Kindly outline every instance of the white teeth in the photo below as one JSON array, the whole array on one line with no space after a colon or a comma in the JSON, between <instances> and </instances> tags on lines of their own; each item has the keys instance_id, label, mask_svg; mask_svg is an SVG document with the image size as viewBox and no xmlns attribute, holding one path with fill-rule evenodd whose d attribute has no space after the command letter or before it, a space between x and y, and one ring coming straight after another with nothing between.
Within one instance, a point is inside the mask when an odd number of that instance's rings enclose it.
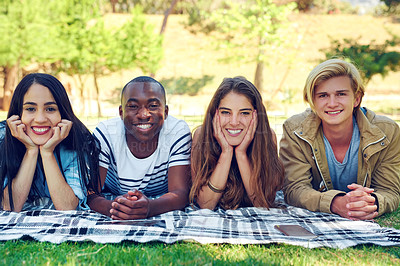
<instances>
[{"instance_id":1,"label":"white teeth","mask_svg":"<svg viewBox=\"0 0 400 266\"><path fill-rule=\"evenodd\" d=\"M237 130L233 130L227 129L227 130L229 133L235 135L233 134L237 134L241 132L242 130L241 129Z\"/></svg>"},{"instance_id":2,"label":"white teeth","mask_svg":"<svg viewBox=\"0 0 400 266\"><path fill-rule=\"evenodd\" d=\"M135 125L138 127L142 129L147 129L151 127L151 125L149 124L142 124L138 125Z\"/></svg>"},{"instance_id":3,"label":"white teeth","mask_svg":"<svg viewBox=\"0 0 400 266\"><path fill-rule=\"evenodd\" d=\"M326 112L329 114L337 114L341 112L342 111L334 111L330 112Z\"/></svg>"},{"instance_id":4,"label":"white teeth","mask_svg":"<svg viewBox=\"0 0 400 266\"><path fill-rule=\"evenodd\" d=\"M41 132L39 133L47 131L49 129L47 128L32 128L32 130L36 132Z\"/></svg>"}]
</instances>

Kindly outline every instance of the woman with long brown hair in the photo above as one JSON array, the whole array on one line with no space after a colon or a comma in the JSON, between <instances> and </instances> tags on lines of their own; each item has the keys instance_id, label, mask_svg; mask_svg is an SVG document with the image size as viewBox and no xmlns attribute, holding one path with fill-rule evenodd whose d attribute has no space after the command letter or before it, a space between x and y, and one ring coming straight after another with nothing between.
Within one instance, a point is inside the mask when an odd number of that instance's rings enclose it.
<instances>
[{"instance_id":1,"label":"woman with long brown hair","mask_svg":"<svg viewBox=\"0 0 400 266\"><path fill-rule=\"evenodd\" d=\"M281 187L284 176L284 170L277 153L276 135L270 127L268 119L261 95L255 86L243 77L225 78L216 91L207 110L203 124L195 131L193 136L191 165L193 185L190 194L190 202L195 203L201 208L213 209L218 206L227 209L235 209L241 207L263 207L268 208L273 207L276 193Z\"/></svg>"}]
</instances>

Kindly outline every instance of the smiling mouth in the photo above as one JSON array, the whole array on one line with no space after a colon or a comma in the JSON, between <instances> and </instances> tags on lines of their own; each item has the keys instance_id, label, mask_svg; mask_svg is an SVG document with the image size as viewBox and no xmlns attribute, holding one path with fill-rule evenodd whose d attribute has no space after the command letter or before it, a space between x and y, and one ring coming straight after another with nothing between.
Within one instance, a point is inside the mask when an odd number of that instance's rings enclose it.
<instances>
[{"instance_id":1,"label":"smiling mouth","mask_svg":"<svg viewBox=\"0 0 400 266\"><path fill-rule=\"evenodd\" d=\"M230 129L226 129L230 135L237 135L242 132L242 129L235 129L237 130Z\"/></svg>"},{"instance_id":2,"label":"smiling mouth","mask_svg":"<svg viewBox=\"0 0 400 266\"><path fill-rule=\"evenodd\" d=\"M147 129L151 128L152 125L150 124L139 124L135 126L143 130L147 130Z\"/></svg>"},{"instance_id":3,"label":"smiling mouth","mask_svg":"<svg viewBox=\"0 0 400 266\"><path fill-rule=\"evenodd\" d=\"M342 112L342 110L338 110L340 111L327 111L326 113L330 115L333 115L338 114Z\"/></svg>"},{"instance_id":4,"label":"smiling mouth","mask_svg":"<svg viewBox=\"0 0 400 266\"><path fill-rule=\"evenodd\" d=\"M50 127L32 127L32 130L35 134L42 135L46 133L50 130Z\"/></svg>"}]
</instances>

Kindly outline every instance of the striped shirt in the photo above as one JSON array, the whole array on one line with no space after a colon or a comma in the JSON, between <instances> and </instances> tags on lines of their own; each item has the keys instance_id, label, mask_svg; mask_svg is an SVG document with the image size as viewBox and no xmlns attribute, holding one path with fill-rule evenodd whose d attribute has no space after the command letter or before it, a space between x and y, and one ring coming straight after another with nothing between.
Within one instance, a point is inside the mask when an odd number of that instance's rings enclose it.
<instances>
[{"instance_id":1,"label":"striped shirt","mask_svg":"<svg viewBox=\"0 0 400 266\"><path fill-rule=\"evenodd\" d=\"M144 193L147 197L156 197L168 192L168 169L173 166L186 165L190 164L191 135L189 127L185 121L168 116L164 123L159 135L157 148L153 154L146 158L142 159L136 158L129 149L126 142L124 122L119 117L100 122L94 132L95 137L101 142L100 166L108 169L103 191L116 195L122 195L133 189L137 189Z\"/></svg>"}]
</instances>

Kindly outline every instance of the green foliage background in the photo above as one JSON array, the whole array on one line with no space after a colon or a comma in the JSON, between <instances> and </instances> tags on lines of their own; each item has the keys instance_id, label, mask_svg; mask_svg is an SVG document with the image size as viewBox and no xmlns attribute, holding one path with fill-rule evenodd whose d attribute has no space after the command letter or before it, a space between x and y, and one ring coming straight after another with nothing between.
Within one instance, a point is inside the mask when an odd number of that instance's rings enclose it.
<instances>
[{"instance_id":1,"label":"green foliage background","mask_svg":"<svg viewBox=\"0 0 400 266\"><path fill-rule=\"evenodd\" d=\"M400 44L400 37L392 34L392 39L387 41L383 44L376 44L374 40L368 44L360 44L359 41L360 37L357 39L332 40L331 47L323 50L325 53L326 59L335 58L339 58L341 57L355 64L359 70L365 85L367 85L374 75L380 75L384 78L390 71L400 71L400 52L392 50L392 49Z\"/></svg>"}]
</instances>

